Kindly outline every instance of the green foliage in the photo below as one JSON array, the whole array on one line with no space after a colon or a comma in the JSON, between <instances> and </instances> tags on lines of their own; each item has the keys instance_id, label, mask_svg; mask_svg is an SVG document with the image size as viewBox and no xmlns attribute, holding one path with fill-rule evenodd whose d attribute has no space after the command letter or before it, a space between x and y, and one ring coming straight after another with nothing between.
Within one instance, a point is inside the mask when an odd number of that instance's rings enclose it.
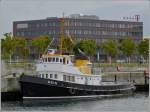
<instances>
[{"instance_id":1,"label":"green foliage","mask_svg":"<svg viewBox=\"0 0 150 112\"><path fill-rule=\"evenodd\" d=\"M140 55L142 55L146 60L148 58L149 54L149 41L150 40L146 39L142 41L138 44L138 51Z\"/></svg>"},{"instance_id":2,"label":"green foliage","mask_svg":"<svg viewBox=\"0 0 150 112\"><path fill-rule=\"evenodd\" d=\"M109 41L105 41L102 45L101 48L102 46L102 48L109 56L114 57L116 56L118 51L117 44L114 40L107 40Z\"/></svg>"},{"instance_id":3,"label":"green foliage","mask_svg":"<svg viewBox=\"0 0 150 112\"><path fill-rule=\"evenodd\" d=\"M73 52L74 44L70 38L66 37L65 38L64 37L62 41L63 45L63 50L65 50L65 52L69 52L69 53Z\"/></svg>"},{"instance_id":4,"label":"green foliage","mask_svg":"<svg viewBox=\"0 0 150 112\"><path fill-rule=\"evenodd\" d=\"M134 42L132 38L125 38L127 39L123 39L120 44L120 48L124 55L128 57L129 57L134 54L135 47L136 47Z\"/></svg>"},{"instance_id":5,"label":"green foliage","mask_svg":"<svg viewBox=\"0 0 150 112\"><path fill-rule=\"evenodd\" d=\"M15 42L13 36L12 37L11 33L6 33L5 35L4 33L5 39L2 39L1 43L2 41L2 55L3 53L6 57L7 53L9 55L10 54L11 56L13 52L15 45L14 47Z\"/></svg>"},{"instance_id":6,"label":"green foliage","mask_svg":"<svg viewBox=\"0 0 150 112\"><path fill-rule=\"evenodd\" d=\"M15 37L14 40L15 42L15 46L14 44L15 48L14 55L17 56L24 58L28 56L29 54L29 49L27 45L27 40L24 38L19 37Z\"/></svg>"},{"instance_id":7,"label":"green foliage","mask_svg":"<svg viewBox=\"0 0 150 112\"><path fill-rule=\"evenodd\" d=\"M12 33L8 33L4 34L5 38L3 39L1 39L2 44L1 48L2 46L2 58L3 58L7 59L12 57L13 56L17 56L24 57L25 55L25 50L27 53L28 48L27 50L27 46L26 42L27 43L25 39L25 38L18 37L14 37L10 34Z\"/></svg>"},{"instance_id":8,"label":"green foliage","mask_svg":"<svg viewBox=\"0 0 150 112\"><path fill-rule=\"evenodd\" d=\"M32 44L37 50L39 54L39 55L43 54L45 50L48 46L51 40L49 36L40 36L36 38L35 37L32 41Z\"/></svg>"},{"instance_id":9,"label":"green foliage","mask_svg":"<svg viewBox=\"0 0 150 112\"><path fill-rule=\"evenodd\" d=\"M92 56L96 54L96 42L93 40L81 40L80 42L75 45L74 50L75 54L79 54L78 48L87 54L87 55Z\"/></svg>"}]
</instances>

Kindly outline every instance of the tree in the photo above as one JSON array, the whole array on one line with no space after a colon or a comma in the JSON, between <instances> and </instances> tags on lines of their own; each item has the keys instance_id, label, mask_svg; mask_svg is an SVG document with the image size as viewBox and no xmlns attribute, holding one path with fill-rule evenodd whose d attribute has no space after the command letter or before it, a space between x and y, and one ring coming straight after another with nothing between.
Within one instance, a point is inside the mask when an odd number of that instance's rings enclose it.
<instances>
[{"instance_id":1,"label":"tree","mask_svg":"<svg viewBox=\"0 0 150 112\"><path fill-rule=\"evenodd\" d=\"M130 64L130 58L134 53L135 47L136 49L135 44L132 38L125 38L127 39L122 39L121 43L120 44L120 48L122 52L126 57L127 55L127 60Z\"/></svg>"},{"instance_id":2,"label":"tree","mask_svg":"<svg viewBox=\"0 0 150 112\"><path fill-rule=\"evenodd\" d=\"M3 57L7 59L8 57L9 59L11 64L11 62L14 49L14 44L15 42L11 33L6 33L4 34L5 38L5 39L2 40L2 51Z\"/></svg>"},{"instance_id":3,"label":"tree","mask_svg":"<svg viewBox=\"0 0 150 112\"><path fill-rule=\"evenodd\" d=\"M63 38L62 43L63 43L63 47L66 53L67 52L72 53L73 52L74 44L74 40L72 43L72 39L68 37L64 37L66 38Z\"/></svg>"},{"instance_id":4,"label":"tree","mask_svg":"<svg viewBox=\"0 0 150 112\"><path fill-rule=\"evenodd\" d=\"M51 38L50 37L46 35L47 36L40 36L36 38L35 37L32 41L33 48L34 46L36 48L40 58L41 54L43 54L45 50L48 46L51 40Z\"/></svg>"},{"instance_id":5,"label":"tree","mask_svg":"<svg viewBox=\"0 0 150 112\"><path fill-rule=\"evenodd\" d=\"M116 56L118 51L117 44L114 40L109 40L105 41L102 45L101 48L104 49L105 52L107 53L110 64L113 56L114 58Z\"/></svg>"},{"instance_id":6,"label":"tree","mask_svg":"<svg viewBox=\"0 0 150 112\"><path fill-rule=\"evenodd\" d=\"M15 44L14 45L14 55L16 56L20 56L18 57L23 58L27 57L27 56L29 53L29 49L27 44L27 40L25 38L19 37L14 37Z\"/></svg>"},{"instance_id":7,"label":"tree","mask_svg":"<svg viewBox=\"0 0 150 112\"><path fill-rule=\"evenodd\" d=\"M93 40L82 40L76 44L74 48L74 50L75 54L79 54L79 53L78 49L83 50L81 51L85 52L85 54L89 55L87 56L92 56L96 54L96 42Z\"/></svg>"},{"instance_id":8,"label":"tree","mask_svg":"<svg viewBox=\"0 0 150 112\"><path fill-rule=\"evenodd\" d=\"M149 40L147 39L145 39L141 41L138 45L138 51L140 55L142 55L147 61L149 54Z\"/></svg>"},{"instance_id":9,"label":"tree","mask_svg":"<svg viewBox=\"0 0 150 112\"><path fill-rule=\"evenodd\" d=\"M11 33L7 33L3 35L6 37L4 39L0 39L3 41L1 41L2 43L2 47L1 45L2 49L2 58L8 59L7 58L11 59L10 60L10 64L11 63L12 57L18 56L22 57L20 56L25 56L24 53L25 49L28 49L25 47L27 47L25 38L11 36L13 35Z\"/></svg>"}]
</instances>

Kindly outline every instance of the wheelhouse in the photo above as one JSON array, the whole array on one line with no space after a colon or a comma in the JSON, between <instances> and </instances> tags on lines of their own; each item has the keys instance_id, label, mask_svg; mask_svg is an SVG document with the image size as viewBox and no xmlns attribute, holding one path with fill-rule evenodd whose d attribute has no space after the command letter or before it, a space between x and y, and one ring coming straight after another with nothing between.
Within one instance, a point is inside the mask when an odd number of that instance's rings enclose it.
<instances>
[{"instance_id":1,"label":"wheelhouse","mask_svg":"<svg viewBox=\"0 0 150 112\"><path fill-rule=\"evenodd\" d=\"M57 55L47 55L49 56L44 56L42 57L40 62L45 63L54 63L67 64L72 64L70 57L66 55L59 55L61 56Z\"/></svg>"}]
</instances>

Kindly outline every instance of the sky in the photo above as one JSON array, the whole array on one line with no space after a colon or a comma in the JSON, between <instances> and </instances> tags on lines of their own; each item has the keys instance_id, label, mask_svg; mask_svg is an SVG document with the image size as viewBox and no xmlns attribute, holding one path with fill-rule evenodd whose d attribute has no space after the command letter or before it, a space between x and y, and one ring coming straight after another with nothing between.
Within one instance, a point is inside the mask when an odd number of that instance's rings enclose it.
<instances>
[{"instance_id":1,"label":"sky","mask_svg":"<svg viewBox=\"0 0 150 112\"><path fill-rule=\"evenodd\" d=\"M143 30L144 36L150 36L150 17L149 13L150 9L150 0L0 0L0 38L2 38L4 33L11 32L13 31L13 21L31 20L38 19L44 19L48 17L62 17L62 13L64 12L65 16L72 14L97 15L100 19L113 20L123 20L123 17L131 17L137 14L140 15L140 20L144 25L143 24L144 29Z\"/></svg>"}]
</instances>

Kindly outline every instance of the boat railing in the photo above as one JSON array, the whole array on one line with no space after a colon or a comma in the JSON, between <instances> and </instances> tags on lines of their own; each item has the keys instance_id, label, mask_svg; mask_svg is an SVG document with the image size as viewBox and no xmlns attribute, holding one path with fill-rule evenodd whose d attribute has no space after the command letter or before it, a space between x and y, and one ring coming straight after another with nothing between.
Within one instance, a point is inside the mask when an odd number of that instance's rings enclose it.
<instances>
[{"instance_id":1,"label":"boat railing","mask_svg":"<svg viewBox=\"0 0 150 112\"><path fill-rule=\"evenodd\" d=\"M67 82L57 81L57 86L59 86L69 88L78 89L83 90L81 89L86 90L94 90L98 91L96 90L106 91L121 90L122 88L127 89L130 87L129 84L124 84L120 85L122 84L117 85L115 84L116 85L112 84L108 85L110 84L100 86L96 85L95 86L91 85L76 84L74 83Z\"/></svg>"}]
</instances>

